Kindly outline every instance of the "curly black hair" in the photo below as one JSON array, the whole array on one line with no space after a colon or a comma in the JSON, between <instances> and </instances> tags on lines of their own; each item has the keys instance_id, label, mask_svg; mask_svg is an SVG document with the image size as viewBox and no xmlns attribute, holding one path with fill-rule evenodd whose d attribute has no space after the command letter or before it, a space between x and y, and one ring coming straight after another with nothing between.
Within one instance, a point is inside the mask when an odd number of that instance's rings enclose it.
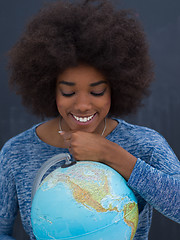
<instances>
[{"instance_id":1,"label":"curly black hair","mask_svg":"<svg viewBox=\"0 0 180 240\"><path fill-rule=\"evenodd\" d=\"M20 39L9 52L10 58L9 66L11 71L10 84L16 89L16 93L22 95L23 104L30 109L35 114L44 117L54 117L59 115L56 105L55 96L55 92L57 76L69 67L77 66L80 63L85 63L95 68L103 74L110 84L111 90L111 106L109 116L119 116L126 115L136 110L141 104L141 99L149 93L149 86L153 78L153 65L149 56L148 50L148 46L144 31L134 12L129 10L121 9L117 9L109 0L99 0L95 1L91 0L82 0L73 2L59 0L48 5L41 9L33 18L27 26L26 30Z\"/></svg>"}]
</instances>

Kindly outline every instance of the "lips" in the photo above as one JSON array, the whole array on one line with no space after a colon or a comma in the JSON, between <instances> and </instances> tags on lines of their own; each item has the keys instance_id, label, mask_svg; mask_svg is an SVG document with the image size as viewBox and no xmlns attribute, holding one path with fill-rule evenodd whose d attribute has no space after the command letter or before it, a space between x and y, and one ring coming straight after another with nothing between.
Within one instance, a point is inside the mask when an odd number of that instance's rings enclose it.
<instances>
[{"instance_id":1,"label":"lips","mask_svg":"<svg viewBox=\"0 0 180 240\"><path fill-rule=\"evenodd\" d=\"M96 113L95 114L87 116L82 117L84 116L77 116L73 114L72 115L74 119L80 123L87 123L91 121L95 115Z\"/></svg>"}]
</instances>

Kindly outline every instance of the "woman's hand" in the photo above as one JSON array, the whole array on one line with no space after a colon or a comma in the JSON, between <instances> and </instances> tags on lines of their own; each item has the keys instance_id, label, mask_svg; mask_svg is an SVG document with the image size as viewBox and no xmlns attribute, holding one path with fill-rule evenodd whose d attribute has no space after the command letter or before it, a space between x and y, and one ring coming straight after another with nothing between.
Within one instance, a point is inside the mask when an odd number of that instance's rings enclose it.
<instances>
[{"instance_id":1,"label":"woman's hand","mask_svg":"<svg viewBox=\"0 0 180 240\"><path fill-rule=\"evenodd\" d=\"M97 134L84 132L82 131L77 131L75 132L62 132L61 135L63 137L65 145L66 145L70 152L76 160L89 160L94 161L103 162L104 156L103 158L104 152L103 150L106 145L108 140L101 136Z\"/></svg>"},{"instance_id":2,"label":"woman's hand","mask_svg":"<svg viewBox=\"0 0 180 240\"><path fill-rule=\"evenodd\" d=\"M60 133L64 140L66 147L69 148L70 153L71 153L75 160L87 160L101 162L106 164L113 168L117 171L127 180L128 180L131 174L137 160L137 158L128 152L116 143L112 142L101 136L97 134L84 132L80 131L75 131L77 132L64 132Z\"/></svg>"}]
</instances>

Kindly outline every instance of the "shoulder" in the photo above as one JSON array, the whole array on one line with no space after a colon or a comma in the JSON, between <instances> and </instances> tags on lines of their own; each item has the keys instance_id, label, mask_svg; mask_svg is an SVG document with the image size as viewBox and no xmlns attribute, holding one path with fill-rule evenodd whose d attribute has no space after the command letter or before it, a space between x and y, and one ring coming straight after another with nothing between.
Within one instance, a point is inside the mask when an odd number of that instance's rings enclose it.
<instances>
[{"instance_id":1,"label":"shoulder","mask_svg":"<svg viewBox=\"0 0 180 240\"><path fill-rule=\"evenodd\" d=\"M133 124L127 122L121 119L114 119L119 123L116 128L114 132L114 136L122 138L125 140L129 141L127 142L132 142L139 145L148 145L152 147L155 146L163 144L167 144L167 142L163 136L158 132L157 131L150 128Z\"/></svg>"},{"instance_id":2,"label":"shoulder","mask_svg":"<svg viewBox=\"0 0 180 240\"><path fill-rule=\"evenodd\" d=\"M28 145L33 143L36 139L36 135L35 132L36 126L40 125L38 124L31 127L31 128L9 139L4 145L1 150L1 157L3 154L3 157L7 156L8 157L11 155L17 155L15 154L22 152L20 151L24 149L29 147L28 146Z\"/></svg>"}]
</instances>

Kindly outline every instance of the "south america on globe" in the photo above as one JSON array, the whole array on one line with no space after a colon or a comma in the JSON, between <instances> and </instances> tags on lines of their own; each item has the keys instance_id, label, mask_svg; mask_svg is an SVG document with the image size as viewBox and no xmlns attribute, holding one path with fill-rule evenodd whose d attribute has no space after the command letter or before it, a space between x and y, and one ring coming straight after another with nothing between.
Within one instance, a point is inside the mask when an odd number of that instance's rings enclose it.
<instances>
[{"instance_id":1,"label":"south america on globe","mask_svg":"<svg viewBox=\"0 0 180 240\"><path fill-rule=\"evenodd\" d=\"M132 240L136 232L138 221L138 207L136 198L133 192L127 185L125 180L118 172L106 165L98 162L86 161L79 161L76 164L66 168L58 168L52 172L44 179L36 192L32 203L31 214L31 221L34 234L37 240L48 240L52 239L61 240L68 240L72 239L79 240Z\"/></svg>"}]
</instances>

